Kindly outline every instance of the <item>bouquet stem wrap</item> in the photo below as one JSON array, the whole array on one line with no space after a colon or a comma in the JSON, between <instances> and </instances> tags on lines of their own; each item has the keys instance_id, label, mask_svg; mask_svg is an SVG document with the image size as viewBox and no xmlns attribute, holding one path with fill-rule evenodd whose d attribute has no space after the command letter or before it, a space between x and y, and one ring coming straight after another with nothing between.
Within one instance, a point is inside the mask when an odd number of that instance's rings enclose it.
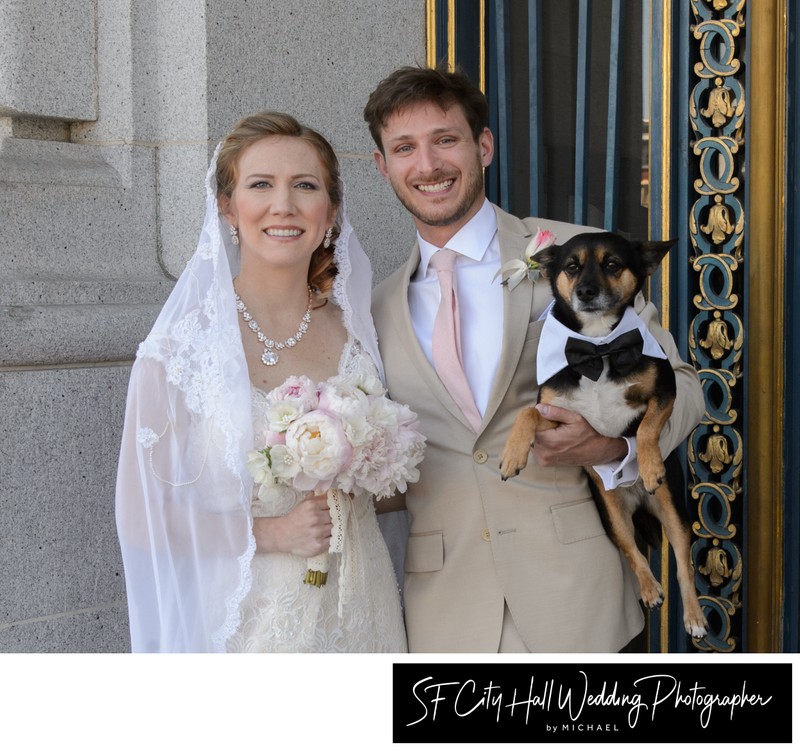
<instances>
[{"instance_id":1,"label":"bouquet stem wrap","mask_svg":"<svg viewBox=\"0 0 800 751\"><path fill-rule=\"evenodd\" d=\"M329 489L327 493L327 501L332 523L331 541L327 552L311 557L307 559L307 570L304 583L319 587L326 585L330 562L329 555L333 553L343 553L345 532L349 510L348 496L339 489Z\"/></svg>"}]
</instances>

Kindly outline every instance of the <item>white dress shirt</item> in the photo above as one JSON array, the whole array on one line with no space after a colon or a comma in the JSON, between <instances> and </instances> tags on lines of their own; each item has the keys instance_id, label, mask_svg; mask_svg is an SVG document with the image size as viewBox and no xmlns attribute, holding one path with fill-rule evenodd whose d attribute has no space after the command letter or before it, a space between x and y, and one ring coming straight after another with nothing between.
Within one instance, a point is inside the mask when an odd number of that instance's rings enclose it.
<instances>
[{"instance_id":1,"label":"white dress shirt","mask_svg":"<svg viewBox=\"0 0 800 751\"><path fill-rule=\"evenodd\" d=\"M500 266L500 254L497 236L497 217L491 204L487 199L475 216L448 241L446 247L460 254L455 266L455 275L460 317L462 355L465 373L479 411L483 415L485 411L501 355L503 325L503 290L499 279L493 279ZM418 340L429 362L433 363L432 350L432 332L440 300L440 287L437 273L428 263L438 248L418 236L421 257L419 265L409 284L408 298L412 322Z\"/></svg>"}]
</instances>

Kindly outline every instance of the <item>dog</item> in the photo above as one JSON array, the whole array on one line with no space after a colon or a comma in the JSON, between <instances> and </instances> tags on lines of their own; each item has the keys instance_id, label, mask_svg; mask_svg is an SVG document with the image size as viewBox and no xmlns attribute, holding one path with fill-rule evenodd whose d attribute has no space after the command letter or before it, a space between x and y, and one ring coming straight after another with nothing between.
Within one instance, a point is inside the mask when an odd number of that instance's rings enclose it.
<instances>
[{"instance_id":1,"label":"dog","mask_svg":"<svg viewBox=\"0 0 800 751\"><path fill-rule=\"evenodd\" d=\"M636 436L639 477L632 486L607 490L594 468L585 466L601 516L612 541L622 550L640 584L642 602L649 608L661 607L665 595L636 542L635 530L642 532L650 544L658 544L646 527L664 530L675 554L686 632L699 639L707 633L708 624L697 597L690 557L690 527L683 503L676 504L680 486L672 490L657 440L672 411L676 392L674 369L633 309L634 298L675 242L633 242L611 232L581 233L561 245L552 245L535 254L542 276L550 281L554 301L538 349L550 346L546 341L566 342L566 346L555 345L557 353L544 370L538 402L566 408L582 415L598 433L611 437ZM518 414L501 456L500 472L504 481L518 474L526 465L537 432L557 427L531 405ZM586 338L603 340L598 348ZM611 335L626 327L628 331L617 337Z\"/></svg>"}]
</instances>

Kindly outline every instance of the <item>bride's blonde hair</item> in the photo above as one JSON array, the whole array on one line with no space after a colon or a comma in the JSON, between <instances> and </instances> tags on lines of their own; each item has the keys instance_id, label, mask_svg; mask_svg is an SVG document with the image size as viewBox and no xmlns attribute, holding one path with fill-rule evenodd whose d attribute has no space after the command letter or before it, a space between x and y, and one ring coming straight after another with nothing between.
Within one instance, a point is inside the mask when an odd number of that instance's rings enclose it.
<instances>
[{"instance_id":1,"label":"bride's blonde hair","mask_svg":"<svg viewBox=\"0 0 800 751\"><path fill-rule=\"evenodd\" d=\"M305 141L315 149L321 161L325 175L325 186L332 205L337 211L341 203L338 160L330 143L318 132L301 124L290 114L271 111L265 111L243 118L225 138L217 158L216 177L218 198L231 199L236 182L239 159L243 151L249 146L265 138L276 136L294 137ZM326 250L321 242L312 255L308 275L308 283L324 296L329 295L337 270L334 260L334 247L339 235L339 228L335 222L332 228L331 244Z\"/></svg>"}]
</instances>

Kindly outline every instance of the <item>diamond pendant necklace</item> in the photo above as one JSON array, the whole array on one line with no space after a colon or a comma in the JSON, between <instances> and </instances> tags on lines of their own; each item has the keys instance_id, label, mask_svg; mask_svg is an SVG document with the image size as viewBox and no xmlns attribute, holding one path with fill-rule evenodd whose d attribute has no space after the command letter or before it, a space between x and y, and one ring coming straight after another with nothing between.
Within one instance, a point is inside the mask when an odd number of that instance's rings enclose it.
<instances>
[{"instance_id":1,"label":"diamond pendant necklace","mask_svg":"<svg viewBox=\"0 0 800 751\"><path fill-rule=\"evenodd\" d=\"M235 296L237 309L249 328L256 334L258 339L265 347L261 357L262 362L268 366L275 366L279 361L279 356L277 350L294 347L308 330L311 318L312 289L309 285L308 292L308 305L295 334L282 342L277 342L269 338L264 334L259 325L248 311L244 303L236 292Z\"/></svg>"}]
</instances>

